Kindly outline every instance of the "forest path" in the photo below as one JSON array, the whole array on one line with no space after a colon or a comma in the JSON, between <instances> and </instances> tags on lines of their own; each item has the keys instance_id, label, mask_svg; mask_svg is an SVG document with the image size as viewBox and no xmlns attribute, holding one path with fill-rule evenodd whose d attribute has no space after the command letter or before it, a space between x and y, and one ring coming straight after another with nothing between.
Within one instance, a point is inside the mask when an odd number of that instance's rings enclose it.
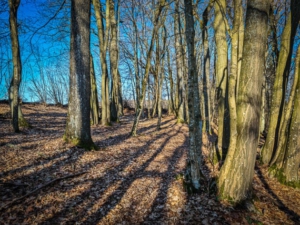
<instances>
[{"instance_id":1,"label":"forest path","mask_svg":"<svg viewBox=\"0 0 300 225\"><path fill-rule=\"evenodd\" d=\"M266 175L266 170L257 165L254 181L254 191L256 212L251 212L239 207L234 208L218 201L214 193L209 193L210 182L203 182L201 194L188 196L184 189L182 175L185 169L188 144L188 127L184 124L177 124L173 116L164 116L160 130L156 130L157 119L143 119L140 123L137 137L129 137L132 124L133 114L128 111L121 119L121 123L114 123L112 127L92 126L92 138L100 151L88 151L66 144L62 140L66 117L66 108L60 108L52 106L30 105L25 104L23 108L24 115L34 127L30 129L24 128L20 134L13 133L8 119L0 118L0 224L158 224L300 224L300 192L280 184ZM208 159L207 145L203 145L204 159L203 172L208 179L216 175L217 170L213 168ZM10 206L2 208L7 204L39 187L43 188ZM88 172L72 178L60 180L44 187L51 180L77 173L84 171ZM0 114L8 111L8 105L0 104Z\"/></svg>"}]
</instances>

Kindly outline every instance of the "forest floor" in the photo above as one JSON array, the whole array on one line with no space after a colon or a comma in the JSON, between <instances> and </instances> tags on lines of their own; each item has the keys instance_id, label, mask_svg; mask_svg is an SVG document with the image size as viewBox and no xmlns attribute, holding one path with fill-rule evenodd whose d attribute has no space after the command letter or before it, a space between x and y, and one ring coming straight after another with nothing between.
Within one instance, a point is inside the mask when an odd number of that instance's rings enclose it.
<instances>
[{"instance_id":1,"label":"forest floor","mask_svg":"<svg viewBox=\"0 0 300 225\"><path fill-rule=\"evenodd\" d=\"M63 142L62 137L64 132L67 109L53 106L31 105L27 104L23 105L23 113L33 128L22 128L21 132L17 134L13 132L6 114L9 110L8 105L0 103L0 224L157 224L204 224L300 224L300 191L282 185L272 178L268 177L266 169L257 162L253 184L253 190L254 198L252 207L233 207L223 202L218 201L213 189L213 178L218 174L218 169L213 167L209 159L208 143L206 137L203 146L203 172L206 177L207 181L202 183L202 192L198 194L188 195L184 188L182 175L185 169L188 146L188 127L184 124L177 124L173 116L163 116L161 131L156 130L157 119L142 119L139 125L138 137L129 137L133 119L133 112L127 111L119 123L114 123L111 127L97 126L92 126L92 136L95 143L100 149L96 151L86 151Z\"/></svg>"}]
</instances>

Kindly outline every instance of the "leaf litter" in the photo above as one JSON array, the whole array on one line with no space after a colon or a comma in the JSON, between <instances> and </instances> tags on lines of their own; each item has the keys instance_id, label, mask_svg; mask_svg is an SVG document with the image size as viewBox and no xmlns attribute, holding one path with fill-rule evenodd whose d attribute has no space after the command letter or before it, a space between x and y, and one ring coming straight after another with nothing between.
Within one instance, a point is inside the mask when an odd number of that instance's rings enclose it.
<instances>
[{"instance_id":1,"label":"leaf litter","mask_svg":"<svg viewBox=\"0 0 300 225\"><path fill-rule=\"evenodd\" d=\"M25 104L23 108L23 113L33 127L29 128L22 128L20 133L14 133L10 125L10 120L5 116L0 116L0 224L204 224L300 224L300 191L282 185L273 178L268 177L267 169L257 163L255 176L253 182L253 211L243 207L233 207L229 204L218 200L214 183L214 179L218 174L218 168L212 165L209 158L211 145L209 137L204 136L203 155L203 166L202 170L205 177L200 194L188 195L184 187L183 175L185 170L188 145L188 127L184 124L177 124L173 116L163 116L161 130L156 130L157 119L142 119L140 123L137 137L129 137L134 116L133 112L126 111L120 123L114 123L112 127L99 126L91 126L93 140L100 150L96 151L87 151L63 142L62 137L64 132L67 109L60 107ZM8 105L0 103L0 115L8 115Z\"/></svg>"}]
</instances>

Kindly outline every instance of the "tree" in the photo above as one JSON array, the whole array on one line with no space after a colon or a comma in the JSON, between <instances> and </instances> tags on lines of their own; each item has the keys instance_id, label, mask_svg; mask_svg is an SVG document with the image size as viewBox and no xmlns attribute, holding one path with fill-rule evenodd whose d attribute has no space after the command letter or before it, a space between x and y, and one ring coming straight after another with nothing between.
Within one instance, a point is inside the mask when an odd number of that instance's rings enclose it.
<instances>
[{"instance_id":1,"label":"tree","mask_svg":"<svg viewBox=\"0 0 300 225\"><path fill-rule=\"evenodd\" d=\"M170 86L169 98L169 102L168 113L169 115L174 113L175 111L175 106L173 94L174 92L174 85L173 76L170 59L170 53L169 49L166 50L167 58L168 75ZM167 87L167 82L166 85Z\"/></svg>"},{"instance_id":2,"label":"tree","mask_svg":"<svg viewBox=\"0 0 300 225\"><path fill-rule=\"evenodd\" d=\"M108 6L107 8L106 6L106 28L104 28L104 19L102 10L102 6L99 1L100 0L92 0L92 5L93 3L95 13L98 31L98 37L99 41L101 68L102 72L101 95L101 124L104 125L110 125L111 121L110 117L111 115L110 111L109 90L108 72L107 65L107 61L106 57L108 41L110 22L110 10ZM107 6L109 5L109 0L107 0L106 3Z\"/></svg>"},{"instance_id":3,"label":"tree","mask_svg":"<svg viewBox=\"0 0 300 225\"><path fill-rule=\"evenodd\" d=\"M207 132L207 133L211 134L211 120L211 100L210 95L211 97L210 91L211 91L209 87L210 79L209 80L210 74L210 55L209 50L208 29L208 15L211 7L209 5L205 10L203 14L203 23L202 32L203 52L202 70L203 78L203 87L204 109L204 113L203 114L205 119L203 122L203 131Z\"/></svg>"},{"instance_id":4,"label":"tree","mask_svg":"<svg viewBox=\"0 0 300 225\"><path fill-rule=\"evenodd\" d=\"M228 47L226 37L226 25L223 18L221 10L226 8L226 0L220 0L221 8L218 4L214 4L215 17L213 25L215 30L216 52L217 55L216 60L216 87L218 106L218 139L217 150L216 155L217 153L219 159L222 159L224 156L229 144L229 128L228 99L227 79L228 81Z\"/></svg>"},{"instance_id":5,"label":"tree","mask_svg":"<svg viewBox=\"0 0 300 225\"><path fill-rule=\"evenodd\" d=\"M21 79L22 71L22 67L20 53L20 49L18 35L18 31L17 16L18 8L20 4L20 0L9 0L9 16L10 32L12 49L13 63L13 76L11 84L9 90L9 96L11 99L11 105L12 125L15 132L19 132L19 90Z\"/></svg>"},{"instance_id":6,"label":"tree","mask_svg":"<svg viewBox=\"0 0 300 225\"><path fill-rule=\"evenodd\" d=\"M267 40L267 33L268 17L270 2L263 0L248 0L247 5L247 10L243 57L241 68L241 72L239 80L239 86L237 94L237 109L236 113L237 133L236 145L234 149L229 149L223 166L221 169L218 182L219 194L222 198L229 199L235 203L241 202L246 199L251 188L254 171L254 167L256 155L256 151L259 137L259 126L261 107L261 102L262 76L264 69L265 56Z\"/></svg>"},{"instance_id":7,"label":"tree","mask_svg":"<svg viewBox=\"0 0 300 225\"><path fill-rule=\"evenodd\" d=\"M92 123L93 125L98 124L99 124L99 108L98 97L96 80L94 68L93 58L91 54L90 56L90 73L91 91L90 101L91 111L91 115Z\"/></svg>"},{"instance_id":8,"label":"tree","mask_svg":"<svg viewBox=\"0 0 300 225\"><path fill-rule=\"evenodd\" d=\"M156 44L156 65L157 69L155 70L157 71L158 87L157 100L158 116L157 129L158 131L161 127L162 109L162 92L164 77L164 59L166 43L166 28L164 25L163 29L164 28L157 37ZM160 45L161 47L159 37L160 35L163 41L163 45L161 49Z\"/></svg>"},{"instance_id":9,"label":"tree","mask_svg":"<svg viewBox=\"0 0 300 225\"><path fill-rule=\"evenodd\" d=\"M114 121L119 121L119 116L123 114L122 111L122 107L119 107L119 105L122 105L122 101L120 89L120 85L121 85L118 67L119 52L118 45L118 40L117 23L115 13L115 5L113 0L109 0L107 4L110 4L105 6L108 7L110 11L110 26L111 32L110 49L109 53L110 57L110 65L111 69L112 81L111 100L112 98L111 107L111 119Z\"/></svg>"},{"instance_id":10,"label":"tree","mask_svg":"<svg viewBox=\"0 0 300 225\"><path fill-rule=\"evenodd\" d=\"M89 149L94 149L95 147L91 137L90 124L90 94L91 90L90 77L90 12L91 6L83 0L71 0L71 31L70 54L70 87L67 122L64 138L67 142L71 142L75 145Z\"/></svg>"},{"instance_id":11,"label":"tree","mask_svg":"<svg viewBox=\"0 0 300 225\"><path fill-rule=\"evenodd\" d=\"M290 124L288 131L288 139L286 145L286 151L284 161L283 170L284 174L284 178L283 182L292 186L300 187L299 177L300 155L300 141L299 137L300 129L300 114L299 116L300 108L300 47L299 45L296 60L296 66L294 78L294 82L296 87L293 91L294 95L291 95L291 102L293 98L295 96L294 100L294 104L291 103L290 106L294 106L287 109L288 114L292 113L291 117Z\"/></svg>"},{"instance_id":12,"label":"tree","mask_svg":"<svg viewBox=\"0 0 300 225\"><path fill-rule=\"evenodd\" d=\"M136 133L139 121L140 118L143 110L145 97L146 89L147 84L150 70L152 54L154 46L154 42L156 38L157 33L160 26L164 23L164 19L166 15L164 15L164 17L160 22L160 16L166 3L165 0L160 0L157 6L156 6L154 18L154 26L152 32L150 44L149 48L147 52L146 63L145 70L142 82L142 89L140 94L140 98L136 107L136 115L131 132L131 136L136 136Z\"/></svg>"},{"instance_id":13,"label":"tree","mask_svg":"<svg viewBox=\"0 0 300 225\"><path fill-rule=\"evenodd\" d=\"M271 113L269 125L267 138L264 146L262 150L262 159L261 159L264 164L269 164L271 161L274 155L277 155L276 151L278 151L277 147L278 143L279 136L278 135L281 128L281 124L282 122L281 117L283 116L284 98L287 83L286 82L287 78L289 74L293 48L297 29L300 18L299 8L300 4L298 0L291 0L291 10L288 16L287 21L282 34L280 51L276 70L275 79L272 91L271 109Z\"/></svg>"},{"instance_id":14,"label":"tree","mask_svg":"<svg viewBox=\"0 0 300 225\"><path fill-rule=\"evenodd\" d=\"M183 63L184 58L183 43L180 24L181 24L180 18L179 5L179 0L176 0L175 3L174 23L175 41L176 61L177 75L177 90L178 88L177 97L178 101L177 116L177 121L178 123L182 123L185 121L184 112L185 93L184 86L184 78L183 74L185 70L184 65L184 61Z\"/></svg>"},{"instance_id":15,"label":"tree","mask_svg":"<svg viewBox=\"0 0 300 225\"><path fill-rule=\"evenodd\" d=\"M200 168L202 159L201 157L202 135L202 122L201 120L199 94L197 69L195 53L195 33L194 26L193 9L192 0L184 0L185 8L186 32L185 30L188 55L188 94L189 126L189 146L188 159L187 178L191 185L193 191L200 191L200 178L201 170Z\"/></svg>"}]
</instances>

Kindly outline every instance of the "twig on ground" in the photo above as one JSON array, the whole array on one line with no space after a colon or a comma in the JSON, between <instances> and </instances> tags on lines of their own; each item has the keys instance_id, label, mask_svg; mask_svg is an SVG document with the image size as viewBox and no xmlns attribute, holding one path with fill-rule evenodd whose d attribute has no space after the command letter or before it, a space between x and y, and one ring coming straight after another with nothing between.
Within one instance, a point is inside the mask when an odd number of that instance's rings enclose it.
<instances>
[{"instance_id":1,"label":"twig on ground","mask_svg":"<svg viewBox=\"0 0 300 225\"><path fill-rule=\"evenodd\" d=\"M28 184L21 184L10 182L4 182L0 181L0 185L4 185L15 186L28 186Z\"/></svg>"},{"instance_id":2,"label":"twig on ground","mask_svg":"<svg viewBox=\"0 0 300 225\"><path fill-rule=\"evenodd\" d=\"M13 200L10 202L6 204L1 208L0 207L0 211L4 210L20 201L42 189L54 183L55 182L70 178L71 178L82 175L83 174L88 173L85 171L69 175L62 177L54 179L45 184L40 187L37 188L21 197Z\"/></svg>"}]
</instances>

